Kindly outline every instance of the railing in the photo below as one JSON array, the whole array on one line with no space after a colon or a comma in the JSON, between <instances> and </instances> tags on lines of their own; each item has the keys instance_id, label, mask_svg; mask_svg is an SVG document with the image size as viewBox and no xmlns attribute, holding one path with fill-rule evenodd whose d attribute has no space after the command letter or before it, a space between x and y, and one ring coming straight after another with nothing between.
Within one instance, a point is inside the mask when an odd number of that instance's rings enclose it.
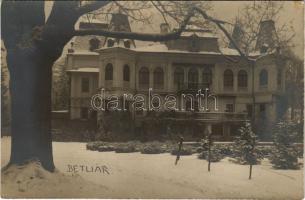
<instances>
[{"instance_id":1,"label":"railing","mask_svg":"<svg viewBox=\"0 0 305 200\"><path fill-rule=\"evenodd\" d=\"M217 121L244 121L248 119L247 114L248 113L233 113L215 112L200 112L182 111L178 111L173 114L173 118L180 119L186 119L205 120L210 121L208 120Z\"/></svg>"},{"instance_id":2,"label":"railing","mask_svg":"<svg viewBox=\"0 0 305 200\"><path fill-rule=\"evenodd\" d=\"M195 91L195 90L197 91L201 89L204 91L204 90L208 88L210 91L211 87L211 84L207 83L201 83L193 82L189 82L187 83L177 83L176 86L178 91L188 91L186 90L193 91L191 90Z\"/></svg>"}]
</instances>

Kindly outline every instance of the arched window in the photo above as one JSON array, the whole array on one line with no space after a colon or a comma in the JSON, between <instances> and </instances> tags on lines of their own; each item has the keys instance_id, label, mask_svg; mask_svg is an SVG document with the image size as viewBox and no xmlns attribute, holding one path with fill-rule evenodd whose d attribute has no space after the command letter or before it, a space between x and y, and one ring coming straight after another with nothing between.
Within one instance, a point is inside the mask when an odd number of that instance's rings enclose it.
<instances>
[{"instance_id":1,"label":"arched window","mask_svg":"<svg viewBox=\"0 0 305 200\"><path fill-rule=\"evenodd\" d=\"M264 69L262 70L261 71L259 75L259 82L260 86L262 86L263 87L268 85L268 72Z\"/></svg>"},{"instance_id":2,"label":"arched window","mask_svg":"<svg viewBox=\"0 0 305 200\"><path fill-rule=\"evenodd\" d=\"M139 87L144 88L148 88L149 86L149 72L148 68L144 67L142 67L139 71Z\"/></svg>"},{"instance_id":3,"label":"arched window","mask_svg":"<svg viewBox=\"0 0 305 200\"><path fill-rule=\"evenodd\" d=\"M240 70L238 73L238 87L241 88L246 88L248 85L248 79L247 72L244 70Z\"/></svg>"},{"instance_id":4,"label":"arched window","mask_svg":"<svg viewBox=\"0 0 305 200\"><path fill-rule=\"evenodd\" d=\"M130 81L130 70L128 65L124 65L123 72L123 80L126 81Z\"/></svg>"},{"instance_id":5,"label":"arched window","mask_svg":"<svg viewBox=\"0 0 305 200\"><path fill-rule=\"evenodd\" d=\"M164 73L162 68L159 67L155 69L154 72L154 80L153 78L154 82L154 88L158 89L162 89L164 84Z\"/></svg>"},{"instance_id":6,"label":"arched window","mask_svg":"<svg viewBox=\"0 0 305 200\"><path fill-rule=\"evenodd\" d=\"M188 88L191 89L197 89L198 87L198 73L197 69L196 69L192 68L194 69L190 69L188 73Z\"/></svg>"},{"instance_id":7,"label":"arched window","mask_svg":"<svg viewBox=\"0 0 305 200\"><path fill-rule=\"evenodd\" d=\"M113 80L113 65L110 63L109 62L106 66L105 71L105 80Z\"/></svg>"},{"instance_id":8,"label":"arched window","mask_svg":"<svg viewBox=\"0 0 305 200\"><path fill-rule=\"evenodd\" d=\"M233 78L233 74L232 70L228 69L224 71L224 83L223 81L224 85L224 88L233 88L233 84L234 80Z\"/></svg>"},{"instance_id":9,"label":"arched window","mask_svg":"<svg viewBox=\"0 0 305 200\"><path fill-rule=\"evenodd\" d=\"M174 72L174 84L177 85L178 88L181 88L184 82L184 72L183 68L177 67Z\"/></svg>"},{"instance_id":10,"label":"arched window","mask_svg":"<svg viewBox=\"0 0 305 200\"><path fill-rule=\"evenodd\" d=\"M100 40L96 38L93 38L89 40L89 47L90 45L89 50L92 51L98 49L100 45Z\"/></svg>"},{"instance_id":11,"label":"arched window","mask_svg":"<svg viewBox=\"0 0 305 200\"><path fill-rule=\"evenodd\" d=\"M202 79L202 83L206 85L210 85L212 82L212 70L210 68L206 68L203 70Z\"/></svg>"}]
</instances>

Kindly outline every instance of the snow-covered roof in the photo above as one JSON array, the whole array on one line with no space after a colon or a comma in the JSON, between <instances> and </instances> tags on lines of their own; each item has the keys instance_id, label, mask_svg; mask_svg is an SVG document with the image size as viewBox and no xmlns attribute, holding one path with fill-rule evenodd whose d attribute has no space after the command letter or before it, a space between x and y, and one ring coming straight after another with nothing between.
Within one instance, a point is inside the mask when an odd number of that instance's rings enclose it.
<instances>
[{"instance_id":1,"label":"snow-covered roof","mask_svg":"<svg viewBox=\"0 0 305 200\"><path fill-rule=\"evenodd\" d=\"M218 55L239 56L240 56L239 52L235 49L229 48L220 48L219 51L203 51L193 52L185 50L169 50L167 46L165 44L156 42L153 44L148 44L148 46L143 46L135 48L127 49L129 50L137 52L142 52L161 53L176 53L195 54L199 54ZM126 49L128 48L118 47L106 47L98 49L99 51L109 49L114 49L119 48ZM258 52L254 52L250 53L250 56L258 56L262 55Z\"/></svg>"},{"instance_id":2,"label":"snow-covered roof","mask_svg":"<svg viewBox=\"0 0 305 200\"><path fill-rule=\"evenodd\" d=\"M148 46L144 46L133 49L136 51L154 52L164 52L169 51L166 45L164 44L159 43L155 44L149 44Z\"/></svg>"},{"instance_id":3,"label":"snow-covered roof","mask_svg":"<svg viewBox=\"0 0 305 200\"><path fill-rule=\"evenodd\" d=\"M228 48L220 48L220 52L225 55L239 56L240 55L238 51L236 49Z\"/></svg>"},{"instance_id":4,"label":"snow-covered roof","mask_svg":"<svg viewBox=\"0 0 305 200\"><path fill-rule=\"evenodd\" d=\"M79 68L77 69L67 70L67 72L78 72L93 73L99 73L99 68Z\"/></svg>"},{"instance_id":5,"label":"snow-covered roof","mask_svg":"<svg viewBox=\"0 0 305 200\"><path fill-rule=\"evenodd\" d=\"M69 54L72 55L70 54L75 55L99 55L99 53L91 51L85 50L78 50L76 51L72 52L74 53L67 53Z\"/></svg>"},{"instance_id":6,"label":"snow-covered roof","mask_svg":"<svg viewBox=\"0 0 305 200\"><path fill-rule=\"evenodd\" d=\"M186 28L181 34L182 37L189 37L193 35L194 34L198 36L198 37L213 38L218 38L217 35L210 30L208 29L203 29L195 25L187 25Z\"/></svg>"},{"instance_id":7,"label":"snow-covered roof","mask_svg":"<svg viewBox=\"0 0 305 200\"><path fill-rule=\"evenodd\" d=\"M240 55L237 50L228 48L222 48L221 47L220 52L210 51L204 51L194 52L179 50L169 50L165 44L159 44L161 43L153 45L145 46L134 49L134 51L141 52L155 52L172 53L186 53L201 54L218 55L224 54L225 55L229 55L238 56Z\"/></svg>"},{"instance_id":8,"label":"snow-covered roof","mask_svg":"<svg viewBox=\"0 0 305 200\"><path fill-rule=\"evenodd\" d=\"M221 53L225 55L240 56L239 52L235 49L229 48L220 48L220 51L223 52ZM253 57L262 56L271 55L269 54L275 53L273 51L265 53L261 53L258 51L253 51L255 52L251 52L250 51L249 56Z\"/></svg>"}]
</instances>

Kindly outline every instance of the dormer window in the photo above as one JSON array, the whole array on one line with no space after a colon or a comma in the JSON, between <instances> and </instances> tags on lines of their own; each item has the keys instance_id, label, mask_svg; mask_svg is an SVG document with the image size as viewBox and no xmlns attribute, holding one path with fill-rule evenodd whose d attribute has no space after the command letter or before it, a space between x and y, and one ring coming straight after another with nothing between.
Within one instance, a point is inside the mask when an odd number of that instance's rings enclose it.
<instances>
[{"instance_id":1,"label":"dormer window","mask_svg":"<svg viewBox=\"0 0 305 200\"><path fill-rule=\"evenodd\" d=\"M124 47L126 48L130 48L130 41L129 40L125 40L124 43Z\"/></svg>"},{"instance_id":2,"label":"dormer window","mask_svg":"<svg viewBox=\"0 0 305 200\"><path fill-rule=\"evenodd\" d=\"M96 38L94 38L90 40L89 43L90 46L89 49L91 51L98 49L100 45L100 40Z\"/></svg>"},{"instance_id":3,"label":"dormer window","mask_svg":"<svg viewBox=\"0 0 305 200\"><path fill-rule=\"evenodd\" d=\"M113 47L114 45L114 40L112 39L108 39L107 43L107 47Z\"/></svg>"},{"instance_id":4,"label":"dormer window","mask_svg":"<svg viewBox=\"0 0 305 200\"><path fill-rule=\"evenodd\" d=\"M268 45L267 44L263 44L260 49L260 53L266 53L268 49Z\"/></svg>"}]
</instances>

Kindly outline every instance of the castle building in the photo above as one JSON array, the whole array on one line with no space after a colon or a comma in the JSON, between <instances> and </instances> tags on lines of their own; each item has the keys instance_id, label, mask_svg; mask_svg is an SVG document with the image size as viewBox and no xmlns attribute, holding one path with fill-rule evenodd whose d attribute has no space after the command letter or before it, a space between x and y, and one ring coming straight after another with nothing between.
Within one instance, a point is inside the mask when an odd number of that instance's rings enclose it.
<instances>
[{"instance_id":1,"label":"castle building","mask_svg":"<svg viewBox=\"0 0 305 200\"><path fill-rule=\"evenodd\" d=\"M97 93L103 88L107 97L115 95L122 97L126 94L144 94L146 101L149 97L149 87L153 93L161 96L163 104L166 95L173 94L179 96L183 94L191 94L195 97L199 90L217 98L217 102L211 98L207 100L205 105L208 110L199 109L199 98L177 98L177 105L186 108L174 111L168 118L173 121L181 132L189 132L196 137L209 130L217 138L226 140L237 134L237 129L244 121L252 120L261 127L272 123L276 120L281 109L279 102L285 87L285 63L279 51L271 41L272 34L266 34L274 29L274 22L269 20L261 23L260 31L256 46L256 51L249 54L250 58L256 60L252 65L240 56L231 43L226 49L219 46L218 37L209 30L202 30L196 27L189 27L184 31L179 39L158 43L151 43L143 46L137 46L137 41L93 36L80 37L76 38L73 45L69 50L66 61L66 68L70 78L70 120L84 120L92 118L98 120L104 116L97 113L104 111L96 111L92 109L91 102L92 96ZM131 31L127 16L115 13L109 25L95 23L96 27L118 31ZM132 107L132 102L127 102L128 113L134 122L134 128L139 127L151 114L148 109L135 111ZM239 43L238 38L242 36L241 28L236 26L232 36ZM168 27L165 23L160 25L161 33L168 33ZM79 28L86 28L90 25L81 23ZM165 112L167 109L161 108L160 113ZM166 132L167 128L161 129ZM82 43L87 45L76 45Z\"/></svg>"}]
</instances>

